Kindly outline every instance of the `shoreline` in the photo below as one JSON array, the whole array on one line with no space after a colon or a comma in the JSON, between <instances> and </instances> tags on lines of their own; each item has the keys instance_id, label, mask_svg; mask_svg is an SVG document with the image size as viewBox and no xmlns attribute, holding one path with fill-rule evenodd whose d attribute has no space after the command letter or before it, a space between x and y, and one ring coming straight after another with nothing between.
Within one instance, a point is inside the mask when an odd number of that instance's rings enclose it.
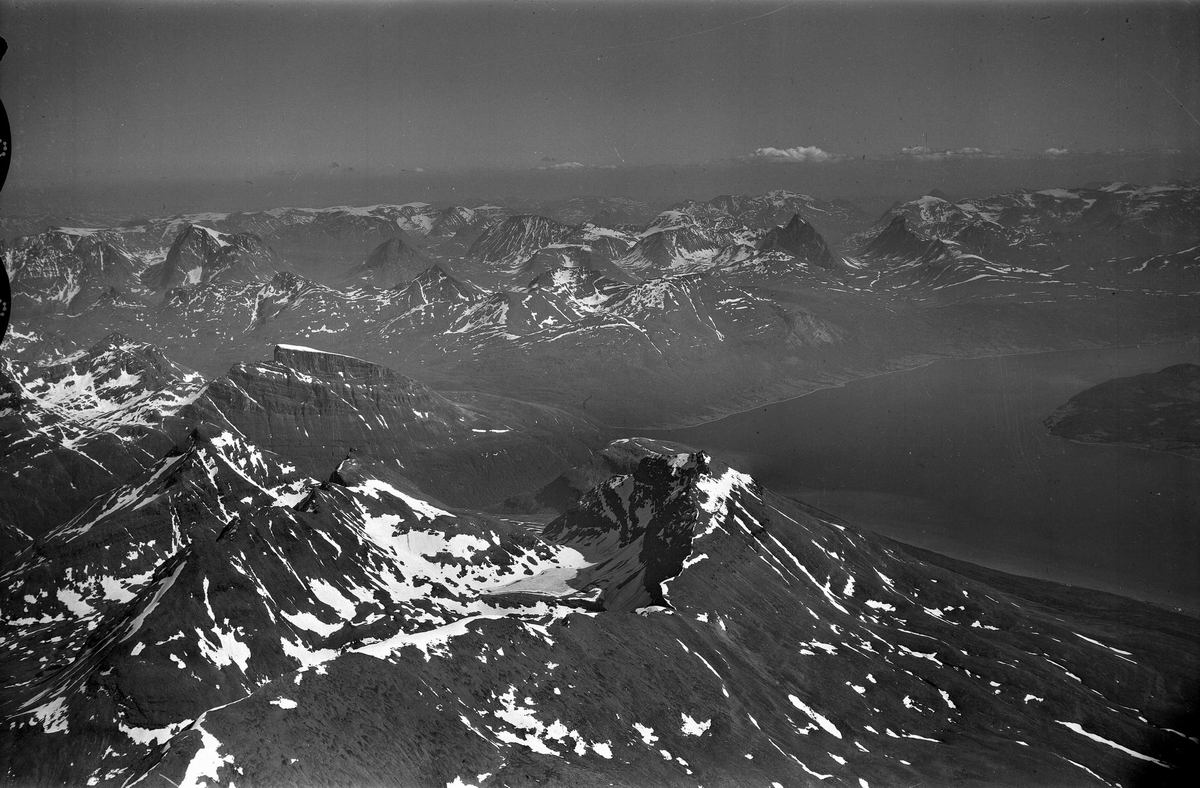
<instances>
[{"instance_id":1,"label":"shoreline","mask_svg":"<svg viewBox=\"0 0 1200 788\"><path fill-rule=\"evenodd\" d=\"M861 530L941 555L1014 576L1112 594L1193 618L1200 618L1200 596L1185 590L1191 585L1158 587L1137 578L1093 573L1087 565L1052 560L1002 549L983 549L969 540L958 541L907 528L905 519L893 520L881 503L868 500L847 510L834 503L848 504L848 500L811 498L776 481L772 491L821 509ZM900 369L877 373L854 380L870 380L898 372L930 368L938 361L1003 359L1046 356L1049 360L1033 362L1033 369L1091 367L1094 375L1124 376L1135 373L1120 370L1178 354L1195 355L1200 338L1189 336L1171 340L955 357L945 356ZM756 406L684 428L656 429L626 433L702 447L706 428L734 416L751 414L748 421L768 434L762 423L772 423L772 414L757 412L768 406ZM1198 459L1185 454L1126 444L1083 442L1041 430L1048 440L1090 447L1092 452L1123 454L1125 449L1140 449L1136 454L1184 460L1190 469ZM939 379L986 368L989 374L1002 374L1011 368L1002 363L958 370L948 365L940 368ZM739 422L712 430L733 435ZM784 404L806 397L810 392L779 401ZM754 453L753 445L739 445L738 451ZM875 389L864 389L855 394L856 401ZM685 433L695 427L699 437ZM849 382L824 388L842 388ZM837 403L839 395L835 395L827 401ZM1049 354L1060 354L1061 362Z\"/></svg>"},{"instance_id":2,"label":"shoreline","mask_svg":"<svg viewBox=\"0 0 1200 788\"><path fill-rule=\"evenodd\" d=\"M1047 429L1047 434L1064 441L1083 446L1108 447L1123 449L1129 449L1160 454L1164 454L1182 458L1194 462L1200 462L1200 456L1195 456L1179 451L1173 451L1161 449L1156 449L1152 447L1125 442L1111 441L1087 441L1055 434Z\"/></svg>"},{"instance_id":3,"label":"shoreline","mask_svg":"<svg viewBox=\"0 0 1200 788\"><path fill-rule=\"evenodd\" d=\"M1150 605L1200 621L1200 598L1191 603L1182 604L1165 601L1161 595L1136 594L1122 587L1061 579L1056 577L1025 573L1018 562L1003 560L993 563L983 563L977 556L965 556L943 544L934 547L918 543L900 535L850 523L851 527L909 546L944 556L948 558L1019 578L1108 594ZM841 515L832 514L845 522ZM797 500L788 495L790 499Z\"/></svg>"},{"instance_id":4,"label":"shoreline","mask_svg":"<svg viewBox=\"0 0 1200 788\"><path fill-rule=\"evenodd\" d=\"M666 432L710 425L726 419L800 399L821 391L842 388L853 383L926 368L942 361L965 361L1017 357L1035 356L1094 350L1111 350L1178 345L1200 344L1200 335L1188 338L1154 342L1134 343L1119 345L1099 345L1087 347L1053 349L969 356L939 356L918 364L847 379L835 384L820 386L804 393L768 401L711 418L688 422L684 424L666 427L639 426L633 427L616 427L608 425L600 425L605 429L616 431L644 430L654 432ZM634 434L623 437L636 437Z\"/></svg>"}]
</instances>

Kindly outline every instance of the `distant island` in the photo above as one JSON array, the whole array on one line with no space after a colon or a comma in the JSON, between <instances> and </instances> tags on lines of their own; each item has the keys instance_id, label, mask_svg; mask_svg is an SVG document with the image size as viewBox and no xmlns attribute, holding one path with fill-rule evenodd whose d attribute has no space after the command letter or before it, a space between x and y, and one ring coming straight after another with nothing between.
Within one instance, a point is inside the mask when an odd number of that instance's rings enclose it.
<instances>
[{"instance_id":1,"label":"distant island","mask_svg":"<svg viewBox=\"0 0 1200 788\"><path fill-rule=\"evenodd\" d=\"M1177 453L1200 459L1200 364L1178 364L1157 372L1110 380L1077 394L1048 417L1044 423L1052 434L1080 442L1117 444Z\"/></svg>"}]
</instances>

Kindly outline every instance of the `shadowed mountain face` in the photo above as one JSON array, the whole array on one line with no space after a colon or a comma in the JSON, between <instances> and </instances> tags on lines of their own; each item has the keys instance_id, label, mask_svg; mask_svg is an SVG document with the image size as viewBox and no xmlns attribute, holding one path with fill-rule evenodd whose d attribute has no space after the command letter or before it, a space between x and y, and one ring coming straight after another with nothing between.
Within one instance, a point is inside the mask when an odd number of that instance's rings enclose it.
<instances>
[{"instance_id":1,"label":"shadowed mountain face","mask_svg":"<svg viewBox=\"0 0 1200 788\"><path fill-rule=\"evenodd\" d=\"M362 263L346 272L344 279L347 283L365 283L380 287L391 287L408 282L430 266L431 260L422 250L415 246L411 238L402 232L375 247Z\"/></svg>"},{"instance_id":2,"label":"shadowed mountain face","mask_svg":"<svg viewBox=\"0 0 1200 788\"><path fill-rule=\"evenodd\" d=\"M758 251L763 252L779 251L789 255L805 263L823 268L835 268L834 258L825 242L812 226L806 222L797 214L794 214L786 226L776 227L770 230L758 246Z\"/></svg>"},{"instance_id":3,"label":"shadowed mountain face","mask_svg":"<svg viewBox=\"0 0 1200 788\"><path fill-rule=\"evenodd\" d=\"M919 264L936 262L949 254L946 245L940 241L920 238L909 230L905 217L896 215L883 230L864 247L862 254L866 257L905 263Z\"/></svg>"},{"instance_id":4,"label":"shadowed mountain face","mask_svg":"<svg viewBox=\"0 0 1200 788\"><path fill-rule=\"evenodd\" d=\"M188 225L179 233L163 261L147 270L143 278L147 285L154 289L163 290L185 284L192 285L214 281L231 282L267 281L273 277L279 267L276 255L260 238L250 233L225 234L200 225Z\"/></svg>"},{"instance_id":5,"label":"shadowed mountain face","mask_svg":"<svg viewBox=\"0 0 1200 788\"><path fill-rule=\"evenodd\" d=\"M603 480L537 536L511 523L446 509L367 473L317 483L229 432L200 432L143 476L107 495L6 564L3 584L12 681L0 697L9 730L0 749L8 776L21 784L124 784L142 778L176 783L317 784L351 775L361 784L623 784L812 784L832 779L848 784L1022 785L1181 784L1198 748L1191 705L1196 622L1099 594L1090 608L1056 587L938 564L770 493L744 474L681 447L628 442L609 449L632 470Z\"/></svg>"},{"instance_id":6,"label":"shadowed mountain face","mask_svg":"<svg viewBox=\"0 0 1200 788\"><path fill-rule=\"evenodd\" d=\"M1111 443L1179 453L1200 459L1200 365L1182 364L1166 368L1158 372L1112 380L1089 389L1073 397L1048 417L1045 424L1051 433L1067 439L1090 443Z\"/></svg>"}]
</instances>

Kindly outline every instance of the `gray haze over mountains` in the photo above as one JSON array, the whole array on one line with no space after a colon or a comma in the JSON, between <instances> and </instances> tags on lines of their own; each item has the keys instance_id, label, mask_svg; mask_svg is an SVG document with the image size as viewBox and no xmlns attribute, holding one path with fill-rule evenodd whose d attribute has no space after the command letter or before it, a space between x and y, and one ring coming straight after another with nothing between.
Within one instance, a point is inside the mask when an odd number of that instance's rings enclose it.
<instances>
[{"instance_id":1,"label":"gray haze over mountains","mask_svg":"<svg viewBox=\"0 0 1200 788\"><path fill-rule=\"evenodd\" d=\"M1169 161L1199 150L1200 24L1192 6L1178 3L1021 3L1014 4L812 3L439 3L193 4L70 1L7 4L2 17L10 50L0 70L0 95L11 117L16 155L3 204L33 207L45 187L84 193L122 182L166 198L202 183L238 199L279 197L284 180L323 177L404 188L407 199L452 199L413 176L422 170L460 173L459 193L541 190L644 196L663 180L690 179L688 194L786 187L824 194L892 194L957 180L988 192L1038 183L1041 163L1006 167L990 158L1060 158L1082 152L1166 152ZM1103 164L1075 163L1059 182L1156 178L1142 175L1138 164L1108 157ZM728 185L727 170L738 160L792 169L785 175L747 170L751 183ZM888 161L842 171L861 157ZM530 180L520 171L539 169L548 177Z\"/></svg>"}]
</instances>

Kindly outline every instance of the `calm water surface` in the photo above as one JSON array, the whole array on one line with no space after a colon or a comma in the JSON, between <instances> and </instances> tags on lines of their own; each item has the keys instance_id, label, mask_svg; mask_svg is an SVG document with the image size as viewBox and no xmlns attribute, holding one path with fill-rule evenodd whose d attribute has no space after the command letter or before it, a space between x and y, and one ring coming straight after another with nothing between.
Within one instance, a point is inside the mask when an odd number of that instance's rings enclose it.
<instances>
[{"instance_id":1,"label":"calm water surface","mask_svg":"<svg viewBox=\"0 0 1200 788\"><path fill-rule=\"evenodd\" d=\"M776 491L797 497L858 525L907 542L1006 571L1098 588L1194 610L1200 609L1200 462L1169 454L1113 446L1076 444L1047 434L1041 421L1074 394L1111 378L1151 372L1175 363L1200 363L1200 344L1181 343L936 362L926 367L861 380L696 427L644 434L700 447L751 474Z\"/></svg>"}]
</instances>

